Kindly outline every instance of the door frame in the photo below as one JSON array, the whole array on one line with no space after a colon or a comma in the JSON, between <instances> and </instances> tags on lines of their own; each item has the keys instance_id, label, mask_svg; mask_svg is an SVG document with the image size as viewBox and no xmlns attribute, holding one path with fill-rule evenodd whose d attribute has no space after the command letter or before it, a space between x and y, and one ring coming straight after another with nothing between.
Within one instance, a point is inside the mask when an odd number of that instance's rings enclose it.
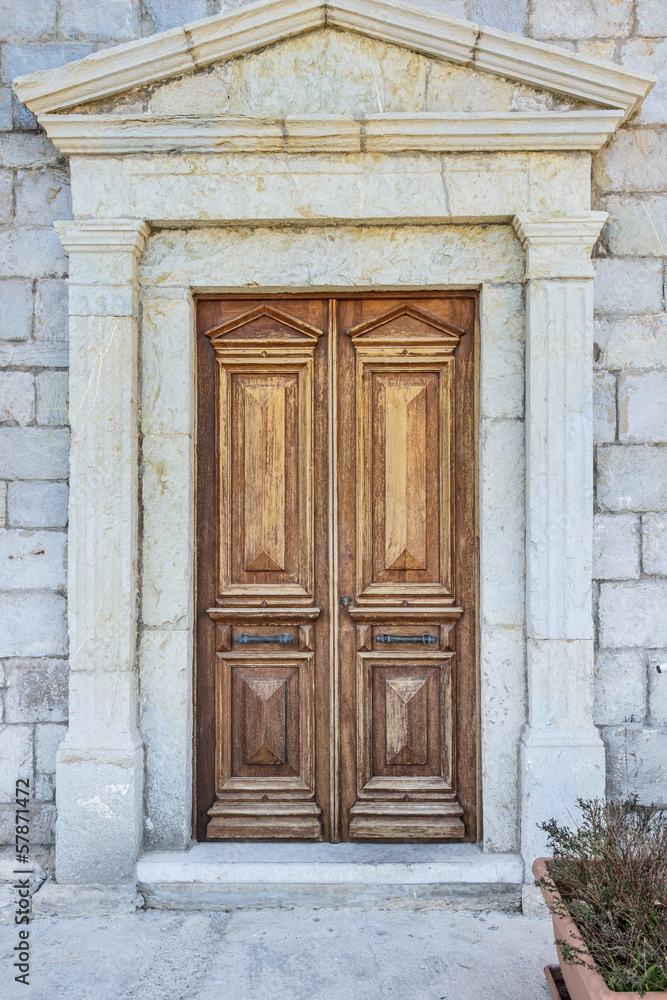
<instances>
[{"instance_id":1,"label":"door frame","mask_svg":"<svg viewBox=\"0 0 667 1000\"><path fill-rule=\"evenodd\" d=\"M456 407L457 447L462 448L460 428L468 421L465 433L470 453L465 466L470 472L473 501L467 517L474 537L473 552L466 556L471 578L465 586L467 595L472 596L473 613L465 617L465 639L472 668L466 694L456 699L455 741L465 716L467 726L464 742L468 768L463 795L466 822L465 841L476 842L482 839L480 652L480 502L479 491L480 305L478 289L423 288L419 289L345 289L301 292L275 291L270 293L204 292L194 294L195 360L194 538L195 628L193 720L194 728L193 781L193 827L197 841L221 842L207 836L208 810L215 797L215 755L209 747L215 746L215 707L215 689L213 664L216 660L215 631L206 612L212 601L206 596L214 593L216 534L216 519L203 516L204 506L217 484L215 369L215 353L198 320L198 303L203 300L330 299L327 351L329 393L328 397L329 527L329 572L338 580L338 479L337 446L338 366L337 305L339 299L365 299L379 295L387 299L464 298L473 300L474 321L464 343L468 370L462 380L473 394L472 405L464 418ZM338 586L329 586L329 657L331 730L329 776L329 805L332 843L340 840L342 801L339 770L341 732ZM461 502L457 506L457 523L461 518Z\"/></svg>"}]
</instances>

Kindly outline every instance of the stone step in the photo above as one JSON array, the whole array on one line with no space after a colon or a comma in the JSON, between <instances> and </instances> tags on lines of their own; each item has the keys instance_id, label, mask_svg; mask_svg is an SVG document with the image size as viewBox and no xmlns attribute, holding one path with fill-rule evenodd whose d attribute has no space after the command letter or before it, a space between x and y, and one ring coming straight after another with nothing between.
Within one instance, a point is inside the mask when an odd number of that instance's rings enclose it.
<instances>
[{"instance_id":1,"label":"stone step","mask_svg":"<svg viewBox=\"0 0 667 1000\"><path fill-rule=\"evenodd\" d=\"M212 843L201 843L183 852L156 852L144 854L137 863L137 886L150 907L181 909L223 909L302 906L311 907L329 906L435 908L516 910L520 908L523 866L520 855L511 853L486 853L476 844L430 844Z\"/></svg>"}]
</instances>

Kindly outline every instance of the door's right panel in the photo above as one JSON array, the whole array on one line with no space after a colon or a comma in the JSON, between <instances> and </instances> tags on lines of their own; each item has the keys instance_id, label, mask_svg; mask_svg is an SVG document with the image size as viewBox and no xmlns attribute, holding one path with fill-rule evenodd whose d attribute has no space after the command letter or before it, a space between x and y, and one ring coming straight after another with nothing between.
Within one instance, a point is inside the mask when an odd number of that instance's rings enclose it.
<instances>
[{"instance_id":1,"label":"door's right panel","mask_svg":"<svg viewBox=\"0 0 667 1000\"><path fill-rule=\"evenodd\" d=\"M461 493L460 466L475 455L462 456L457 439L457 406L474 408L474 394L466 400L457 367L463 341L473 342L473 331L450 319L447 299L394 301L390 298L339 303L341 409L349 418L340 430L341 513L341 584L354 591L354 601L342 621L342 733L344 825L349 838L419 840L464 839L466 826L458 785L457 683L459 679L457 639L461 618L474 619L474 589L462 586L456 530L467 531L456 507L473 507L469 529L474 533L474 493ZM475 655L466 647L464 669L475 675ZM355 482L355 498L349 496L348 482ZM475 537L466 540L473 551Z\"/></svg>"}]
</instances>

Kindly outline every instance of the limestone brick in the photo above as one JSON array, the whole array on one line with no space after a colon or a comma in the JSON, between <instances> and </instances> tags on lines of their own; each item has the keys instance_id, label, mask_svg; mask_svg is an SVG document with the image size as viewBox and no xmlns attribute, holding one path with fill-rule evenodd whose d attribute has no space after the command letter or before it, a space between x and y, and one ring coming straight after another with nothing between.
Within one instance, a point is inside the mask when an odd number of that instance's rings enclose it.
<instances>
[{"instance_id":1,"label":"limestone brick","mask_svg":"<svg viewBox=\"0 0 667 1000\"><path fill-rule=\"evenodd\" d=\"M599 514L594 517L593 546L593 578L599 580L639 579L640 574L640 530L639 517L634 514Z\"/></svg>"},{"instance_id":2,"label":"limestone brick","mask_svg":"<svg viewBox=\"0 0 667 1000\"><path fill-rule=\"evenodd\" d=\"M65 342L68 338L67 286L63 280L47 278L37 282L35 305L34 335L36 340L44 341Z\"/></svg>"},{"instance_id":3,"label":"limestone brick","mask_svg":"<svg viewBox=\"0 0 667 1000\"><path fill-rule=\"evenodd\" d=\"M56 7L55 0L34 0L30 6L29 16L26 16L26 9L12 0L0 0L0 37L8 38L39 39L46 35L52 34L55 29Z\"/></svg>"},{"instance_id":4,"label":"limestone brick","mask_svg":"<svg viewBox=\"0 0 667 1000\"><path fill-rule=\"evenodd\" d=\"M12 223L14 216L14 179L12 171L0 169L0 224L6 225Z\"/></svg>"},{"instance_id":5,"label":"limestone brick","mask_svg":"<svg viewBox=\"0 0 667 1000\"><path fill-rule=\"evenodd\" d=\"M64 533L51 531L34 531L27 529L5 529L0 532L0 590L23 589L51 589L64 590L66 582L65 557L66 545L66 537Z\"/></svg>"},{"instance_id":6,"label":"limestone brick","mask_svg":"<svg viewBox=\"0 0 667 1000\"><path fill-rule=\"evenodd\" d=\"M146 750L146 843L156 849L185 849L191 837L188 815L191 798L191 740L188 716L182 709L191 703L191 664L192 634L189 630L149 629L141 633L140 658L141 679L139 712L141 731ZM167 687L164 681L167 675L170 681Z\"/></svg>"},{"instance_id":7,"label":"limestone brick","mask_svg":"<svg viewBox=\"0 0 667 1000\"><path fill-rule=\"evenodd\" d=\"M20 369L31 368L46 368L67 369L69 362L69 351L67 345L61 344L45 344L37 342L31 342L13 343L0 341L0 367Z\"/></svg>"},{"instance_id":8,"label":"limestone brick","mask_svg":"<svg viewBox=\"0 0 667 1000\"><path fill-rule=\"evenodd\" d=\"M409 50L345 32L321 29L250 54L232 63L229 109L232 114L336 114L356 112L370 114L398 111L420 111L424 105L427 62L426 58ZM338 84L333 88L330 81L335 78Z\"/></svg>"},{"instance_id":9,"label":"limestone brick","mask_svg":"<svg viewBox=\"0 0 667 1000\"><path fill-rule=\"evenodd\" d=\"M527 697L525 651L522 629L518 628L483 628L481 639L481 694L482 742L484 749L482 757L482 789L485 820L484 839L486 848L495 851L517 850L518 844L518 791L520 778L518 748L527 713Z\"/></svg>"},{"instance_id":10,"label":"limestone brick","mask_svg":"<svg viewBox=\"0 0 667 1000\"><path fill-rule=\"evenodd\" d=\"M188 434L193 424L193 413L186 401L193 398L189 389L195 378L193 352L193 338L183 336L183 331L190 328L190 303L184 300L152 299L143 302L142 347L142 429L144 434ZM166 372L163 360L167 352L174 360Z\"/></svg>"},{"instance_id":11,"label":"limestone brick","mask_svg":"<svg viewBox=\"0 0 667 1000\"><path fill-rule=\"evenodd\" d=\"M661 260L629 259L610 259L595 260L596 280L594 284L595 308L597 313L657 313L662 310L663 298L663 269Z\"/></svg>"},{"instance_id":12,"label":"limestone brick","mask_svg":"<svg viewBox=\"0 0 667 1000\"><path fill-rule=\"evenodd\" d=\"M32 290L32 282L16 279L0 281L0 339L10 341L25 341L31 336L33 307Z\"/></svg>"},{"instance_id":13,"label":"limestone brick","mask_svg":"<svg viewBox=\"0 0 667 1000\"><path fill-rule=\"evenodd\" d=\"M642 518L642 561L644 572L653 575L667 576L667 514L647 513Z\"/></svg>"},{"instance_id":14,"label":"limestone brick","mask_svg":"<svg viewBox=\"0 0 667 1000\"><path fill-rule=\"evenodd\" d=\"M615 441L616 427L616 379L612 373L602 370L594 372L593 391L593 434L595 443L606 443Z\"/></svg>"},{"instance_id":15,"label":"limestone brick","mask_svg":"<svg viewBox=\"0 0 667 1000\"><path fill-rule=\"evenodd\" d=\"M65 479L69 473L69 432L65 429L28 427L22 428L14 428L0 427L0 478L9 479Z\"/></svg>"},{"instance_id":16,"label":"limestone brick","mask_svg":"<svg viewBox=\"0 0 667 1000\"><path fill-rule=\"evenodd\" d=\"M194 108L206 108L208 113L221 115L227 113L229 105L230 77L231 68L228 63L221 66L214 66L208 72L189 75L156 88L150 99L150 111L154 114L191 114Z\"/></svg>"},{"instance_id":17,"label":"limestone brick","mask_svg":"<svg viewBox=\"0 0 667 1000\"><path fill-rule=\"evenodd\" d=\"M433 60L429 63L428 86L426 93L426 111L507 111L511 110L515 87L513 83L504 79L481 73L440 61Z\"/></svg>"},{"instance_id":18,"label":"limestone brick","mask_svg":"<svg viewBox=\"0 0 667 1000\"><path fill-rule=\"evenodd\" d=\"M618 393L619 421L619 437L621 441L630 443L659 442L667 442L667 371L649 371L640 373L623 373L619 376Z\"/></svg>"},{"instance_id":19,"label":"limestone brick","mask_svg":"<svg viewBox=\"0 0 667 1000\"><path fill-rule=\"evenodd\" d=\"M33 802L30 807L31 854L38 856L34 849L37 845L46 845L53 844L55 837L55 828L56 812L54 804ZM8 806L0 806L0 844L15 844L15 803Z\"/></svg>"},{"instance_id":20,"label":"limestone brick","mask_svg":"<svg viewBox=\"0 0 667 1000\"><path fill-rule=\"evenodd\" d=\"M612 726L643 722L646 714L646 666L643 652L636 650L601 650L596 653L595 664L594 705L594 718L596 725Z\"/></svg>"},{"instance_id":21,"label":"limestone brick","mask_svg":"<svg viewBox=\"0 0 667 1000\"><path fill-rule=\"evenodd\" d=\"M482 326L481 343L483 375L482 379L481 402L482 416L489 418L522 418L524 410L524 323L523 286L510 284L500 286L490 283L483 287L481 299Z\"/></svg>"},{"instance_id":22,"label":"limestone brick","mask_svg":"<svg viewBox=\"0 0 667 1000\"><path fill-rule=\"evenodd\" d=\"M67 715L68 662L64 659L13 659L6 662L7 690L5 694L5 721L9 723L66 722Z\"/></svg>"},{"instance_id":23,"label":"limestone brick","mask_svg":"<svg viewBox=\"0 0 667 1000\"><path fill-rule=\"evenodd\" d=\"M33 730L31 726L17 725L2 725L0 729L0 802L13 802L16 794L16 778L27 778L32 786L33 770Z\"/></svg>"},{"instance_id":24,"label":"limestone brick","mask_svg":"<svg viewBox=\"0 0 667 1000\"><path fill-rule=\"evenodd\" d=\"M67 508L68 498L68 487L66 483L56 482L13 482L8 484L8 526L15 528L41 528L66 527L68 516Z\"/></svg>"},{"instance_id":25,"label":"limestone brick","mask_svg":"<svg viewBox=\"0 0 667 1000\"><path fill-rule=\"evenodd\" d=\"M664 667L659 673L656 668L656 664L667 664L667 649L658 649L651 652L649 656L649 669L648 673L649 681L648 699L649 713L649 721L652 726L657 727L667 728L667 672Z\"/></svg>"},{"instance_id":26,"label":"limestone brick","mask_svg":"<svg viewBox=\"0 0 667 1000\"><path fill-rule=\"evenodd\" d=\"M51 169L26 172L19 171L16 194L16 221L18 225L35 226L50 226L55 219L68 218L71 214L71 202L68 177L64 174Z\"/></svg>"},{"instance_id":27,"label":"limestone brick","mask_svg":"<svg viewBox=\"0 0 667 1000\"><path fill-rule=\"evenodd\" d=\"M1 372L0 377L0 423L7 423L24 427L33 421L35 413L35 385L34 378L30 373L16 372Z\"/></svg>"},{"instance_id":28,"label":"limestone brick","mask_svg":"<svg viewBox=\"0 0 667 1000\"><path fill-rule=\"evenodd\" d=\"M667 758L667 734L664 730L644 729L638 727L606 728L602 733L607 751L607 796L615 798L625 798L636 793L643 804L667 805L667 798L664 777L664 763Z\"/></svg>"},{"instance_id":29,"label":"limestone brick","mask_svg":"<svg viewBox=\"0 0 667 1000\"><path fill-rule=\"evenodd\" d=\"M602 510L633 510L643 512L667 510L667 449L654 446L610 446L598 448L597 461L597 499Z\"/></svg>"},{"instance_id":30,"label":"limestone brick","mask_svg":"<svg viewBox=\"0 0 667 1000\"><path fill-rule=\"evenodd\" d=\"M481 430L482 471L481 498L481 591L484 622L489 625L521 625L525 618L524 577L525 552L524 545L525 527L523 502L525 467L524 427L522 422L504 420L500 421L484 421Z\"/></svg>"},{"instance_id":31,"label":"limestone brick","mask_svg":"<svg viewBox=\"0 0 667 1000\"><path fill-rule=\"evenodd\" d=\"M4 528L7 523L7 488L8 484L4 481L0 481L0 529Z\"/></svg>"},{"instance_id":32,"label":"limestone brick","mask_svg":"<svg viewBox=\"0 0 667 1000\"><path fill-rule=\"evenodd\" d=\"M93 50L92 46L74 42L52 41L36 44L29 41L23 35L24 41L7 45L4 49L3 65L6 79L11 82L15 77L30 73L58 67L89 55Z\"/></svg>"},{"instance_id":33,"label":"limestone brick","mask_svg":"<svg viewBox=\"0 0 667 1000\"><path fill-rule=\"evenodd\" d=\"M621 62L629 68L651 73L658 76L658 81L644 102L635 120L638 123L649 123L662 124L667 123L667 39L641 39L630 39L622 45L620 55Z\"/></svg>"},{"instance_id":34,"label":"limestone brick","mask_svg":"<svg viewBox=\"0 0 667 1000\"><path fill-rule=\"evenodd\" d=\"M640 257L667 257L667 195L657 195L637 197L622 195L605 198L605 206L610 215L606 229L606 240L609 251L616 255L632 255Z\"/></svg>"},{"instance_id":35,"label":"limestone brick","mask_svg":"<svg viewBox=\"0 0 667 1000\"><path fill-rule=\"evenodd\" d=\"M640 581L603 583L600 588L599 611L599 635L601 648L630 647L658 647L667 645L667 581L659 579L645 579Z\"/></svg>"},{"instance_id":36,"label":"limestone brick","mask_svg":"<svg viewBox=\"0 0 667 1000\"><path fill-rule=\"evenodd\" d=\"M648 37L667 36L667 8L662 0L637 0L636 14L637 18L637 34Z\"/></svg>"},{"instance_id":37,"label":"limestone brick","mask_svg":"<svg viewBox=\"0 0 667 1000\"><path fill-rule=\"evenodd\" d=\"M37 798L46 801L53 800L55 788L56 753L58 746L66 734L66 726L62 724L43 723L35 726L35 794Z\"/></svg>"},{"instance_id":38,"label":"limestone brick","mask_svg":"<svg viewBox=\"0 0 667 1000\"><path fill-rule=\"evenodd\" d=\"M36 377L37 408L36 409L37 423L41 425L66 425L68 421L68 372L59 372L49 371L40 373Z\"/></svg>"},{"instance_id":39,"label":"limestone brick","mask_svg":"<svg viewBox=\"0 0 667 1000\"><path fill-rule=\"evenodd\" d=\"M587 0L583 3L578 0L534 0L532 16L532 35L538 39L577 39L594 37L607 38L611 36L625 36L630 33L632 25L632 0L611 0L602 4Z\"/></svg>"},{"instance_id":40,"label":"limestone brick","mask_svg":"<svg viewBox=\"0 0 667 1000\"><path fill-rule=\"evenodd\" d=\"M619 371L625 368L639 369L661 367L667 355L667 314L661 313L653 315L637 315L614 319L603 317L597 319L595 325L595 338L601 349L600 361L608 370Z\"/></svg>"},{"instance_id":41,"label":"limestone brick","mask_svg":"<svg viewBox=\"0 0 667 1000\"><path fill-rule=\"evenodd\" d=\"M145 0L145 10L156 32L160 32L206 17L209 12L206 0Z\"/></svg>"},{"instance_id":42,"label":"limestone brick","mask_svg":"<svg viewBox=\"0 0 667 1000\"><path fill-rule=\"evenodd\" d=\"M490 26L514 33L525 34L528 9L528 0L472 0L469 16L477 23Z\"/></svg>"},{"instance_id":43,"label":"limestone brick","mask_svg":"<svg viewBox=\"0 0 667 1000\"><path fill-rule=\"evenodd\" d=\"M59 30L64 36L72 38L100 38L104 40L121 40L134 38L139 35L139 0L96 0L94 6L84 0L59 0L59 17L58 22Z\"/></svg>"},{"instance_id":44,"label":"limestone brick","mask_svg":"<svg viewBox=\"0 0 667 1000\"><path fill-rule=\"evenodd\" d=\"M609 62L615 62L615 39L608 40L587 40L579 41L577 48L578 54L598 59L603 59Z\"/></svg>"},{"instance_id":45,"label":"limestone brick","mask_svg":"<svg viewBox=\"0 0 667 1000\"><path fill-rule=\"evenodd\" d=\"M183 628L190 614L190 595L183 579L185 568L191 565L191 532L173 532L173 524L192 524L192 450L190 438L186 435L163 435L146 435L143 445L144 544L143 551L142 617L145 624L155 627Z\"/></svg>"},{"instance_id":46,"label":"limestone brick","mask_svg":"<svg viewBox=\"0 0 667 1000\"><path fill-rule=\"evenodd\" d=\"M667 132L644 128L621 128L609 143L593 159L593 181L601 192L656 192L667 191L667 173L664 168L664 163L667 158Z\"/></svg>"},{"instance_id":47,"label":"limestone brick","mask_svg":"<svg viewBox=\"0 0 667 1000\"><path fill-rule=\"evenodd\" d=\"M0 131L11 131L13 124L13 108L12 93L10 87L0 87Z\"/></svg>"},{"instance_id":48,"label":"limestone brick","mask_svg":"<svg viewBox=\"0 0 667 1000\"><path fill-rule=\"evenodd\" d=\"M18 228L0 232L0 267L7 277L59 277L67 274L67 259L56 232L50 229Z\"/></svg>"},{"instance_id":49,"label":"limestone brick","mask_svg":"<svg viewBox=\"0 0 667 1000\"><path fill-rule=\"evenodd\" d=\"M49 139L44 135L34 135L17 133L4 136L0 145L0 166L24 168L61 164L62 160L59 153Z\"/></svg>"}]
</instances>

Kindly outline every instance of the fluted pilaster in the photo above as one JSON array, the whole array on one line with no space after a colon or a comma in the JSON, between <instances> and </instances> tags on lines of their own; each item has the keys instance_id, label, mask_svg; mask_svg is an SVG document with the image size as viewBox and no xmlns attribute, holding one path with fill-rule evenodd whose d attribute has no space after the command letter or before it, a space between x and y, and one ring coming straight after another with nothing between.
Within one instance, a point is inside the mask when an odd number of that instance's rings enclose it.
<instances>
[{"instance_id":1,"label":"fluted pilaster","mask_svg":"<svg viewBox=\"0 0 667 1000\"><path fill-rule=\"evenodd\" d=\"M137 262L148 232L147 224L133 220L57 223L58 232L70 258L70 421L72 429L70 476L68 617L70 640L70 723L57 760L57 877L60 882L120 883L131 880L141 837L143 755L137 725L136 679L135 672L138 539L138 451Z\"/></svg>"},{"instance_id":2,"label":"fluted pilaster","mask_svg":"<svg viewBox=\"0 0 667 1000\"><path fill-rule=\"evenodd\" d=\"M527 214L515 217L514 226L526 252L526 379L527 535L526 543L527 650L529 717L522 743L522 849L528 872L534 858L544 851L545 839L536 824L555 816L565 821L576 812L576 799L604 794L604 748L593 722L592 520L593 516L592 359L593 299L591 251L607 215L593 212L547 217Z\"/></svg>"}]
</instances>

